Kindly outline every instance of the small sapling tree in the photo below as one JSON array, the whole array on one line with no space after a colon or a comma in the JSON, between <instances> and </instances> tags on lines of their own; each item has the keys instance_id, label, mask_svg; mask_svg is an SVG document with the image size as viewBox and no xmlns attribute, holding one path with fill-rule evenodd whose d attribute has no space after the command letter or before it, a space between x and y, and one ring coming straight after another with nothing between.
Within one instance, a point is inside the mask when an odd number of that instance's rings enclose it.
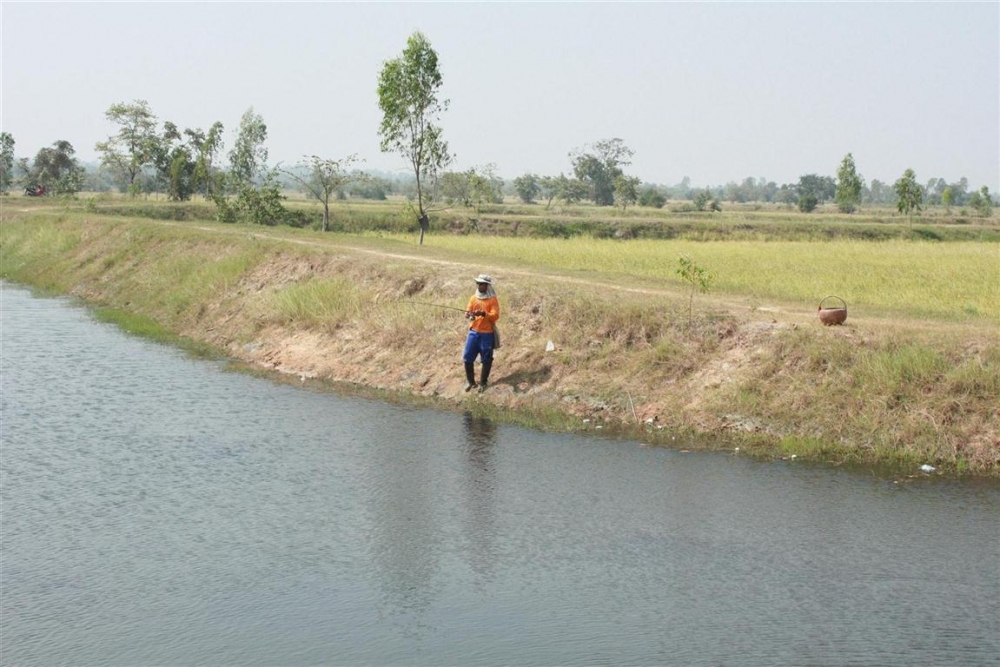
<instances>
[{"instance_id":1,"label":"small sapling tree","mask_svg":"<svg viewBox=\"0 0 1000 667\"><path fill-rule=\"evenodd\" d=\"M676 272L684 282L688 284L690 288L689 297L689 326L693 325L693 299L696 291L704 293L708 292L714 277L708 270L708 269L697 264L691 259L685 256L681 256L678 260L678 267Z\"/></svg>"}]
</instances>

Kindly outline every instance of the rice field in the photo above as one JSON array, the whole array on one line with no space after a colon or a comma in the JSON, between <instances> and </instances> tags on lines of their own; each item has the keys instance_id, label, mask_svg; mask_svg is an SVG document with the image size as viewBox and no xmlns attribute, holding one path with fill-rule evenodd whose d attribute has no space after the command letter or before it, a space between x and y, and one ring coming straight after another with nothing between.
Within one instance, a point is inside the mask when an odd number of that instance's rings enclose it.
<instances>
[{"instance_id":1,"label":"rice field","mask_svg":"<svg viewBox=\"0 0 1000 667\"><path fill-rule=\"evenodd\" d=\"M588 238L546 239L436 235L428 243L440 248L489 261L631 277L682 285L677 269L682 255L712 272L712 291L746 296L750 299L772 299L811 303L830 295L840 296L850 305L862 305L882 312L935 319L960 320L986 318L1000 320L1000 245L991 243L894 240L881 242L847 241L806 242L794 241L746 241L702 242L687 240L612 240ZM412 242L411 238L399 235L399 241Z\"/></svg>"}]
</instances>

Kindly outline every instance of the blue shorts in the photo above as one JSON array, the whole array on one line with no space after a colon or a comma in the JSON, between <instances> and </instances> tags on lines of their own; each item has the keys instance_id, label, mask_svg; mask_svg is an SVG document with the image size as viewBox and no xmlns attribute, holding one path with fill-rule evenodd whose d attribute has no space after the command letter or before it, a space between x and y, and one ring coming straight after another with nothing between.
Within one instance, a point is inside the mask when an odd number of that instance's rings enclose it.
<instances>
[{"instance_id":1,"label":"blue shorts","mask_svg":"<svg viewBox=\"0 0 1000 667\"><path fill-rule=\"evenodd\" d=\"M493 358L494 333L480 333L470 329L466 342L463 355L463 361L467 363L473 363L478 355L480 355L483 363L491 362Z\"/></svg>"}]
</instances>

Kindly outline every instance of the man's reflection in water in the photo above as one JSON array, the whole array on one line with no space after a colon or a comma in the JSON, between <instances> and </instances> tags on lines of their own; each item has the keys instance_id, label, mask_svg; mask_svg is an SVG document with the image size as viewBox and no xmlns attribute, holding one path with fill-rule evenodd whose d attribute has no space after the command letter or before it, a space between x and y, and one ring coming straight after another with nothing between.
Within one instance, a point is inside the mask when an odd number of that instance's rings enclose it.
<instances>
[{"instance_id":1,"label":"man's reflection in water","mask_svg":"<svg viewBox=\"0 0 1000 667\"><path fill-rule=\"evenodd\" d=\"M496 427L491 420L465 412L463 419L466 436L465 447L467 474L464 479L468 509L465 533L469 541L470 568L475 574L478 583L486 583L492 576L497 555L496 542L496 487L497 481L494 454Z\"/></svg>"}]
</instances>

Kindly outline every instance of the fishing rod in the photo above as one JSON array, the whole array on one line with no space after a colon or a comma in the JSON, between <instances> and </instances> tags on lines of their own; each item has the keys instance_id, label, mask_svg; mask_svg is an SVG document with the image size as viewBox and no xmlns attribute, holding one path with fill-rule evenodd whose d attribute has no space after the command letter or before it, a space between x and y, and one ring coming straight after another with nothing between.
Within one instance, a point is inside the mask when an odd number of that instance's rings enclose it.
<instances>
[{"instance_id":1,"label":"fishing rod","mask_svg":"<svg viewBox=\"0 0 1000 667\"><path fill-rule=\"evenodd\" d=\"M409 301L409 303L426 306L432 307L436 307L446 309L459 311L465 313L469 312L467 309L461 308L432 303L416 301Z\"/></svg>"}]
</instances>

